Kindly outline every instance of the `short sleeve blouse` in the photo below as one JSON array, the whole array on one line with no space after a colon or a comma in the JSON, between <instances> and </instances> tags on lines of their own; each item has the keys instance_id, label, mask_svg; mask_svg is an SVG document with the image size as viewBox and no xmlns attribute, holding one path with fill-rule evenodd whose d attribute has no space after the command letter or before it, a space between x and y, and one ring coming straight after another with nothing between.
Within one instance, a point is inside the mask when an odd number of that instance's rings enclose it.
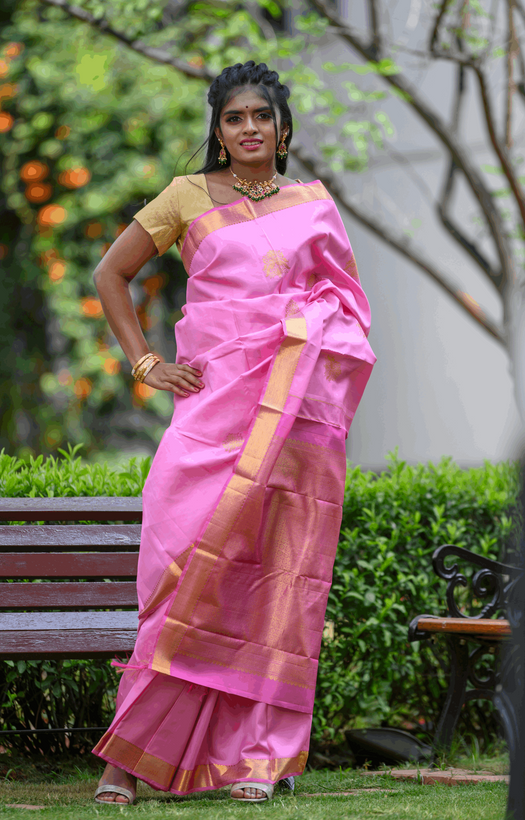
<instances>
[{"instance_id":1,"label":"short sleeve blouse","mask_svg":"<svg viewBox=\"0 0 525 820\"><path fill-rule=\"evenodd\" d=\"M188 176L175 177L171 183L154 199L138 212L134 218L151 236L158 251L158 256L163 255L175 242L180 252L188 229L195 219L214 207L209 194L204 174L197 174Z\"/></svg>"}]
</instances>

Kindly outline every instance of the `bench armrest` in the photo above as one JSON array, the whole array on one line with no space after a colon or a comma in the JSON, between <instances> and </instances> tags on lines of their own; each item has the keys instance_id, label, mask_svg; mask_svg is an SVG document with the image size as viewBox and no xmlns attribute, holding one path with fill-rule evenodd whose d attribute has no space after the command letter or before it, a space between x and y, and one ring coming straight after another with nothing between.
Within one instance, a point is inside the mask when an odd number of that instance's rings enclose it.
<instances>
[{"instance_id":1,"label":"bench armrest","mask_svg":"<svg viewBox=\"0 0 525 820\"><path fill-rule=\"evenodd\" d=\"M449 615L454 618L470 618L481 619L488 618L501 612L506 613L509 594L512 588L518 579L524 573L521 569L486 558L463 548L452 545L443 545L435 550L432 557L433 568L438 577L448 581L446 593L447 606ZM476 598L483 599L490 598L478 614L471 616L459 610L455 597L455 591L458 586L467 587L468 583L467 577L459 571L457 562L448 567L444 561L450 555L454 556L469 564L479 567L471 579L472 591Z\"/></svg>"}]
</instances>

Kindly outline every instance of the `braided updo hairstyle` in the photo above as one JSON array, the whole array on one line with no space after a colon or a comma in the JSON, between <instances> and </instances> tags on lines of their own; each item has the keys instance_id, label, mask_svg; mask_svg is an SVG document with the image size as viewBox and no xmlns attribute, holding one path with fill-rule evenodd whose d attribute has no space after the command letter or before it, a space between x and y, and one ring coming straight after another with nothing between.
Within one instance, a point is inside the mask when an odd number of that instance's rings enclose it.
<instances>
[{"instance_id":1,"label":"braided updo hairstyle","mask_svg":"<svg viewBox=\"0 0 525 820\"><path fill-rule=\"evenodd\" d=\"M220 149L220 144L214 131L220 124L220 113L239 87L247 85L253 85L261 96L265 98L270 108L274 122L277 147L280 136L277 131L276 108L280 113L282 127L285 123L288 127L288 133L284 143L288 146L291 141L293 132L292 115L287 101L290 95L288 87L280 83L278 73L270 70L265 63L256 64L252 59L244 64L238 63L232 66L224 68L220 75L212 82L208 95L208 101L212 109L210 128L208 138L202 147L207 146L206 161L203 167L197 173L209 173L230 165L230 157L227 151L227 166L221 166L218 162L218 156ZM276 155L276 169L281 174L285 175L287 164L287 158L281 159Z\"/></svg>"}]
</instances>

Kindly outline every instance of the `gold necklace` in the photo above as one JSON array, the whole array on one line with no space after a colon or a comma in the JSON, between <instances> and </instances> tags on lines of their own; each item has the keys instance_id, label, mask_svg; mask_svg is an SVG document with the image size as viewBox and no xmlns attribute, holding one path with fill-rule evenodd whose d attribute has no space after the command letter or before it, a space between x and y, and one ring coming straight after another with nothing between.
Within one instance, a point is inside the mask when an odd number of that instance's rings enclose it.
<instances>
[{"instance_id":1,"label":"gold necklace","mask_svg":"<svg viewBox=\"0 0 525 820\"><path fill-rule=\"evenodd\" d=\"M259 201L265 198L276 194L280 191L280 187L274 183L277 176L277 170L271 179L267 181L249 181L238 177L233 171L230 165L230 170L237 182L232 185L234 190L240 192L243 196L247 196L251 201Z\"/></svg>"}]
</instances>

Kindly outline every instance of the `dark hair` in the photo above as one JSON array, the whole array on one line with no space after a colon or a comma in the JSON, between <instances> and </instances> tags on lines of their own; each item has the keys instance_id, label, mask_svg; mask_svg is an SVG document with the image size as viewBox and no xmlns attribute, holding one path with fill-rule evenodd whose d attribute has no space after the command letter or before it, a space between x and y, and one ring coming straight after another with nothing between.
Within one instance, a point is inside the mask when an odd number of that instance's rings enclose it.
<instances>
[{"instance_id":1,"label":"dark hair","mask_svg":"<svg viewBox=\"0 0 525 820\"><path fill-rule=\"evenodd\" d=\"M246 85L252 85L256 87L257 92L267 100L273 117L276 137L276 147L279 143L279 135L277 131L276 108L279 109L282 125L286 124L289 129L284 143L289 146L293 133L292 115L287 101L290 95L288 87L280 83L278 73L270 70L265 63L256 64L252 59L244 64L238 63L233 66L224 68L220 75L216 77L212 83L208 93L208 101L212 109L210 128L208 137L197 153L207 145L206 161L204 165L197 173L209 173L230 165L230 157L226 150L228 162L225 166L221 166L218 161L218 157L221 146L215 133L220 121L220 113L238 87ZM287 158L281 159L276 155L276 169L281 174L285 175L287 164Z\"/></svg>"}]
</instances>

